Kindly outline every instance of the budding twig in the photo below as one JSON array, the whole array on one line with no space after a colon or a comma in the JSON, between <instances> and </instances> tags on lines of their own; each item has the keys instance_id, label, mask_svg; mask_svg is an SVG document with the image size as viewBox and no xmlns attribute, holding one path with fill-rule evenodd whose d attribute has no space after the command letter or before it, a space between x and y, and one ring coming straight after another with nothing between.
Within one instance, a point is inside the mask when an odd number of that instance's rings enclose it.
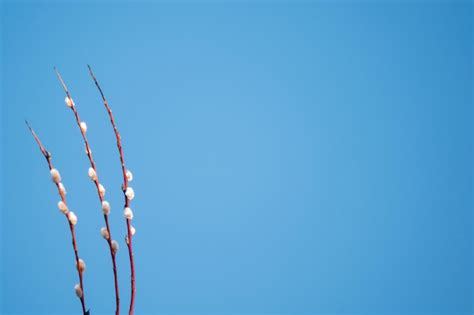
<instances>
[{"instance_id":1,"label":"budding twig","mask_svg":"<svg viewBox=\"0 0 474 315\"><path fill-rule=\"evenodd\" d=\"M116 303L116 309L115 314L120 315L120 301L119 292L118 275L116 263L116 254L119 246L115 246L116 242L113 240L109 223L109 218L110 206L107 201L104 200L105 193L105 189L99 181L98 174L95 162L93 158L91 149L86 135L87 129L87 125L83 122L81 120L75 104L65 83L57 69L54 68L57 76L63 88L66 95L65 101L67 106L73 111L77 125L78 126L85 144L86 153L90 163L89 176L94 183L95 184L103 213L107 238L104 237L108 244L112 262L114 279ZM100 233L104 235L105 231ZM106 205L104 208L104 201Z\"/></svg>"},{"instance_id":2,"label":"budding twig","mask_svg":"<svg viewBox=\"0 0 474 315\"><path fill-rule=\"evenodd\" d=\"M123 177L123 183L122 188L124 195L125 202L124 207L124 215L126 219L127 231L126 241L128 249L130 262L131 274L131 297L129 311L129 315L133 315L134 311L135 295L136 290L135 285L135 274L134 259L132 241L132 237L135 233L135 228L130 224L133 217L133 213L130 207L130 202L134 197L134 190L127 183L133 179L132 173L126 168L120 134L116 125L114 117L103 92L89 64L88 66L89 72L95 84L99 91L108 114L115 134L117 147L118 149L121 165Z\"/></svg>"},{"instance_id":3,"label":"budding twig","mask_svg":"<svg viewBox=\"0 0 474 315\"><path fill-rule=\"evenodd\" d=\"M79 258L78 249L75 233L75 226L77 223L77 216L71 211L69 209L66 202L66 191L63 184L58 170L53 166L51 154L45 148L33 129L26 120L24 121L38 145L41 152L47 161L52 179L56 186L61 199L58 203L58 208L64 215L68 221L69 226L72 239L72 244L74 251L76 264L79 280L79 284L74 285L76 294L81 301L82 309L84 315L89 314L86 310L86 306L83 283L83 274L85 270L85 264L83 260Z\"/></svg>"}]
</instances>

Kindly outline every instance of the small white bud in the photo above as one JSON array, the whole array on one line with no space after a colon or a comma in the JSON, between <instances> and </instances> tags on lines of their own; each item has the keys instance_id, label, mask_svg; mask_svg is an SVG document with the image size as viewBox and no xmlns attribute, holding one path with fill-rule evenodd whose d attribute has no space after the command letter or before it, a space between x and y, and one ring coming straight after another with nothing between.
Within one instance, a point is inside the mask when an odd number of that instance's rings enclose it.
<instances>
[{"instance_id":1,"label":"small white bud","mask_svg":"<svg viewBox=\"0 0 474 315\"><path fill-rule=\"evenodd\" d=\"M73 225L76 225L77 223L77 219L78 221L76 214L75 216L74 212L71 211L67 214L69 222Z\"/></svg>"},{"instance_id":2,"label":"small white bud","mask_svg":"<svg viewBox=\"0 0 474 315\"><path fill-rule=\"evenodd\" d=\"M130 232L132 236L134 235L136 231L134 227L132 226L130 226ZM129 239L128 232L126 236L125 235L125 240L126 244L129 244Z\"/></svg>"},{"instance_id":3,"label":"small white bud","mask_svg":"<svg viewBox=\"0 0 474 315\"><path fill-rule=\"evenodd\" d=\"M93 169L95 168L89 167L88 172L88 176L89 176L91 180L96 181L97 179L97 175L95 170Z\"/></svg>"},{"instance_id":4,"label":"small white bud","mask_svg":"<svg viewBox=\"0 0 474 315\"><path fill-rule=\"evenodd\" d=\"M64 214L67 214L68 210L67 206L62 200L58 202L58 207L60 211Z\"/></svg>"},{"instance_id":5,"label":"small white bud","mask_svg":"<svg viewBox=\"0 0 474 315\"><path fill-rule=\"evenodd\" d=\"M82 133L86 133L87 131L87 126L86 122L80 122L80 128L82 132Z\"/></svg>"},{"instance_id":6,"label":"small white bud","mask_svg":"<svg viewBox=\"0 0 474 315\"><path fill-rule=\"evenodd\" d=\"M102 209L104 214L107 215L110 213L110 206L109 202L104 200L103 202L102 200Z\"/></svg>"},{"instance_id":7,"label":"small white bud","mask_svg":"<svg viewBox=\"0 0 474 315\"><path fill-rule=\"evenodd\" d=\"M83 273L85 271L86 267L86 266L85 262L81 259L79 259L79 263L77 267L80 272Z\"/></svg>"},{"instance_id":8,"label":"small white bud","mask_svg":"<svg viewBox=\"0 0 474 315\"><path fill-rule=\"evenodd\" d=\"M105 195L106 190L105 189L103 185L99 183L98 187L100 196L103 198Z\"/></svg>"},{"instance_id":9,"label":"small white bud","mask_svg":"<svg viewBox=\"0 0 474 315\"><path fill-rule=\"evenodd\" d=\"M66 195L67 191L66 191L65 187L61 181L60 183L58 183L59 188L60 192L64 195Z\"/></svg>"},{"instance_id":10,"label":"small white bud","mask_svg":"<svg viewBox=\"0 0 474 315\"><path fill-rule=\"evenodd\" d=\"M71 108L74 104L74 102L71 97L66 96L65 98L65 102L67 106Z\"/></svg>"},{"instance_id":11,"label":"small white bud","mask_svg":"<svg viewBox=\"0 0 474 315\"><path fill-rule=\"evenodd\" d=\"M109 233L106 227L102 227L101 230L101 234L103 238L107 240L108 238L109 240Z\"/></svg>"},{"instance_id":12,"label":"small white bud","mask_svg":"<svg viewBox=\"0 0 474 315\"><path fill-rule=\"evenodd\" d=\"M127 181L132 181L133 179L133 175L131 171L129 169L128 171L127 169L126 174Z\"/></svg>"},{"instance_id":13,"label":"small white bud","mask_svg":"<svg viewBox=\"0 0 474 315\"><path fill-rule=\"evenodd\" d=\"M86 144L85 148L85 152L88 156L88 154L92 154L92 151Z\"/></svg>"},{"instance_id":14,"label":"small white bud","mask_svg":"<svg viewBox=\"0 0 474 315\"><path fill-rule=\"evenodd\" d=\"M133 188L131 187L127 187L126 192L125 190L125 194L128 200L133 200L135 195L134 192Z\"/></svg>"},{"instance_id":15,"label":"small white bud","mask_svg":"<svg viewBox=\"0 0 474 315\"><path fill-rule=\"evenodd\" d=\"M113 240L112 241L112 248L114 253L117 253L119 249L119 245L117 241Z\"/></svg>"},{"instance_id":16,"label":"small white bud","mask_svg":"<svg viewBox=\"0 0 474 315\"><path fill-rule=\"evenodd\" d=\"M83 294L80 284L76 284L74 288L75 292L78 297L78 298L82 298Z\"/></svg>"},{"instance_id":17,"label":"small white bud","mask_svg":"<svg viewBox=\"0 0 474 315\"><path fill-rule=\"evenodd\" d=\"M125 218L130 220L133 219L133 210L132 212L131 208L127 207L124 210L124 216Z\"/></svg>"},{"instance_id":18,"label":"small white bud","mask_svg":"<svg viewBox=\"0 0 474 315\"><path fill-rule=\"evenodd\" d=\"M60 181L61 183L61 177L59 171L56 169L54 168L50 170L51 177L53 181L54 182L58 184Z\"/></svg>"}]
</instances>

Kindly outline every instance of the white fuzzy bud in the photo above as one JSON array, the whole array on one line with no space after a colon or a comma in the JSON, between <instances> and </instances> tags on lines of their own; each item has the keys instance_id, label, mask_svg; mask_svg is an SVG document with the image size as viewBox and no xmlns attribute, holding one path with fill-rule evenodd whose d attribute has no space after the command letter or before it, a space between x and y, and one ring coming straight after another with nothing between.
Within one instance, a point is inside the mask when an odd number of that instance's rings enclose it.
<instances>
[{"instance_id":1,"label":"white fuzzy bud","mask_svg":"<svg viewBox=\"0 0 474 315\"><path fill-rule=\"evenodd\" d=\"M65 187L61 181L60 183L58 183L59 188L60 192L64 195L66 195L67 191L66 191Z\"/></svg>"},{"instance_id":2,"label":"white fuzzy bud","mask_svg":"<svg viewBox=\"0 0 474 315\"><path fill-rule=\"evenodd\" d=\"M58 202L58 207L60 211L64 214L67 214L68 210L67 206L62 200Z\"/></svg>"},{"instance_id":3,"label":"white fuzzy bud","mask_svg":"<svg viewBox=\"0 0 474 315\"><path fill-rule=\"evenodd\" d=\"M135 195L134 191L132 187L127 187L126 192L125 190L125 194L128 200L133 200Z\"/></svg>"},{"instance_id":4,"label":"white fuzzy bud","mask_svg":"<svg viewBox=\"0 0 474 315\"><path fill-rule=\"evenodd\" d=\"M124 216L125 218L130 220L133 219L133 210L132 212L131 208L127 207L124 210Z\"/></svg>"},{"instance_id":5,"label":"white fuzzy bud","mask_svg":"<svg viewBox=\"0 0 474 315\"><path fill-rule=\"evenodd\" d=\"M71 211L67 214L69 222L73 225L76 225L77 223L78 218L77 217L74 213L74 212Z\"/></svg>"},{"instance_id":6,"label":"white fuzzy bud","mask_svg":"<svg viewBox=\"0 0 474 315\"><path fill-rule=\"evenodd\" d=\"M102 200L102 209L104 214L107 215L110 213L110 206L109 202L104 200L103 202Z\"/></svg>"},{"instance_id":7,"label":"white fuzzy bud","mask_svg":"<svg viewBox=\"0 0 474 315\"><path fill-rule=\"evenodd\" d=\"M79 259L79 263L77 267L78 269L81 273L85 272L86 266L85 262L81 259Z\"/></svg>"},{"instance_id":8,"label":"white fuzzy bud","mask_svg":"<svg viewBox=\"0 0 474 315\"><path fill-rule=\"evenodd\" d=\"M74 102L71 97L66 96L65 98L65 102L67 106L71 108L74 104Z\"/></svg>"},{"instance_id":9,"label":"white fuzzy bud","mask_svg":"<svg viewBox=\"0 0 474 315\"><path fill-rule=\"evenodd\" d=\"M103 198L105 195L106 190L105 189L103 185L99 183L98 187L100 196Z\"/></svg>"},{"instance_id":10,"label":"white fuzzy bud","mask_svg":"<svg viewBox=\"0 0 474 315\"><path fill-rule=\"evenodd\" d=\"M133 180L133 175L131 171L130 170L126 170L126 177L128 182L129 180L129 182Z\"/></svg>"},{"instance_id":11,"label":"white fuzzy bud","mask_svg":"<svg viewBox=\"0 0 474 315\"><path fill-rule=\"evenodd\" d=\"M132 226L130 226L130 232L132 236L134 235L136 231L134 227ZM129 244L129 239L128 232L126 236L125 235L125 240L126 244Z\"/></svg>"},{"instance_id":12,"label":"white fuzzy bud","mask_svg":"<svg viewBox=\"0 0 474 315\"><path fill-rule=\"evenodd\" d=\"M82 133L86 133L87 131L87 126L86 122L80 122L80 128L82 132Z\"/></svg>"},{"instance_id":13,"label":"white fuzzy bud","mask_svg":"<svg viewBox=\"0 0 474 315\"><path fill-rule=\"evenodd\" d=\"M92 154L92 150L86 145L85 147L85 151L86 155L91 154Z\"/></svg>"},{"instance_id":14,"label":"white fuzzy bud","mask_svg":"<svg viewBox=\"0 0 474 315\"><path fill-rule=\"evenodd\" d=\"M112 241L112 248L114 253L117 253L119 249L119 245L117 241L113 240Z\"/></svg>"},{"instance_id":15,"label":"white fuzzy bud","mask_svg":"<svg viewBox=\"0 0 474 315\"><path fill-rule=\"evenodd\" d=\"M106 227L102 227L101 230L101 234L103 238L107 240L108 238L109 240L109 233Z\"/></svg>"},{"instance_id":16,"label":"white fuzzy bud","mask_svg":"<svg viewBox=\"0 0 474 315\"><path fill-rule=\"evenodd\" d=\"M88 176L89 176L91 180L96 181L97 179L97 175L95 170L93 169L95 168L89 167L88 172Z\"/></svg>"},{"instance_id":17,"label":"white fuzzy bud","mask_svg":"<svg viewBox=\"0 0 474 315\"><path fill-rule=\"evenodd\" d=\"M54 168L50 170L51 177L53 181L54 182L58 184L60 181L61 183L61 177L59 171L56 169Z\"/></svg>"},{"instance_id":18,"label":"white fuzzy bud","mask_svg":"<svg viewBox=\"0 0 474 315\"><path fill-rule=\"evenodd\" d=\"M78 297L78 298L82 298L83 294L80 284L76 284L74 288L75 292Z\"/></svg>"}]
</instances>

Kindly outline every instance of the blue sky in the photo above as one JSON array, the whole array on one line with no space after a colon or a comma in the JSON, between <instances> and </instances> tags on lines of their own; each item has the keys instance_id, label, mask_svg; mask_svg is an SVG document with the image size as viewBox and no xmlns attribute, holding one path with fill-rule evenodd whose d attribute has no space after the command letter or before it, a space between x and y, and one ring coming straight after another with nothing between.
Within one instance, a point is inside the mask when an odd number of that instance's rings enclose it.
<instances>
[{"instance_id":1,"label":"blue sky","mask_svg":"<svg viewBox=\"0 0 474 315\"><path fill-rule=\"evenodd\" d=\"M472 29L472 4L468 2L277 2L194 2L72 2L5 2L2 7L2 99L1 150L2 180L0 310L6 314L77 314L81 308L72 289L77 280L67 227L56 207L58 197L50 181L46 165L22 121L27 117L50 151L67 187L69 202L79 218L77 229L80 252L87 264L85 283L87 303L93 314L113 313L112 275L106 246L99 233L102 223L100 206L87 175L88 164L80 137L52 68L57 65L69 86L82 118L87 122L92 149L112 207L112 230L122 246L118 256L123 308L127 308L129 267L123 239L125 232L121 206L120 167L111 128L97 92L87 73L86 63L92 65L108 97L122 134L127 164L134 173L137 279L137 314L179 313L248 314L273 313L304 314L343 313L470 314L474 300L472 269L472 135Z\"/></svg>"}]
</instances>

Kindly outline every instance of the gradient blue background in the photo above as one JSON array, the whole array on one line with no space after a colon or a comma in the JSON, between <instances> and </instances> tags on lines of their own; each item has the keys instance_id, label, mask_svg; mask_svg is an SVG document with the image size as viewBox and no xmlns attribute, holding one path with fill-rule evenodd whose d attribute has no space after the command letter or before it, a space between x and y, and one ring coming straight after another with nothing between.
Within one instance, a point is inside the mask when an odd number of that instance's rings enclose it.
<instances>
[{"instance_id":1,"label":"gradient blue background","mask_svg":"<svg viewBox=\"0 0 474 315\"><path fill-rule=\"evenodd\" d=\"M93 314L113 313L112 273L105 243L98 234L103 221L94 189L87 176L88 163L80 137L52 69L55 64L62 71L83 119L88 123L91 146L112 207L112 229L122 246L118 258L124 310L128 305L128 263L123 236L125 231L121 208L120 171L112 130L85 65L92 64L112 106L121 131L128 165L134 171L137 281L137 314L243 314L282 313L293 314L328 313L471 314L474 300L472 271L473 143L473 70L472 66L473 14L472 2L259 2L100 3L6 2L1 7L2 30L1 211L1 314L78 314L80 308L72 287L77 282L67 225L55 206L58 198L44 161L22 122L27 117L50 150L67 186L70 207L79 215L77 230L80 252L88 266L85 279L87 303Z\"/></svg>"}]
</instances>

